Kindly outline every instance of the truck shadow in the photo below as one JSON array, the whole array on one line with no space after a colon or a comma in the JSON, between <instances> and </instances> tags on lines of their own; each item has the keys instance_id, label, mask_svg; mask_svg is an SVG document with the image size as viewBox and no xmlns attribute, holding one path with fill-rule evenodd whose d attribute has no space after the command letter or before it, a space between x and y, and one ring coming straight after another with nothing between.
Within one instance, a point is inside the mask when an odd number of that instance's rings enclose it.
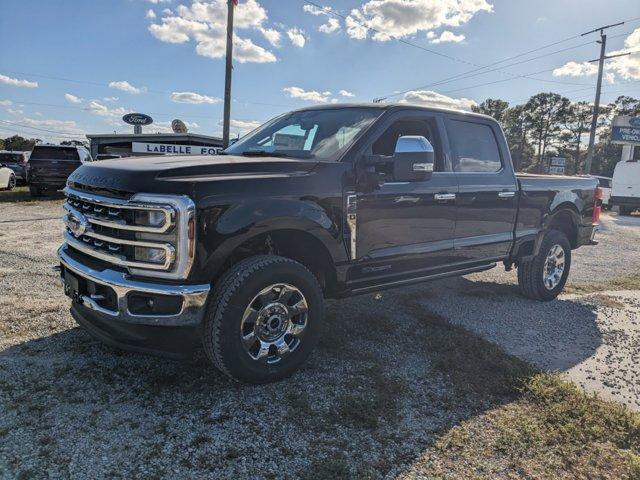
<instances>
[{"instance_id":1,"label":"truck shadow","mask_svg":"<svg viewBox=\"0 0 640 480\"><path fill-rule=\"evenodd\" d=\"M463 421L517 399L520 386L536 371L524 358L542 367L563 370L590 357L601 343L594 312L587 306L567 299L548 303L532 302L517 295L512 286L458 279L408 288L402 291L329 302L320 346L300 372L284 382L256 387L234 383L211 368L200 351L187 363L116 351L95 341L78 328L17 345L0 352L0 405L6 414L0 420L0 437L9 448L7 464L17 475L22 473L21 457L29 455L38 471L65 477L74 469L92 472L92 478L112 478L115 472L126 478L177 476L187 478L207 475L228 478L323 478L348 460L353 477L380 478L397 474L417 460L439 435ZM68 452L75 452L72 464Z\"/></svg>"}]
</instances>

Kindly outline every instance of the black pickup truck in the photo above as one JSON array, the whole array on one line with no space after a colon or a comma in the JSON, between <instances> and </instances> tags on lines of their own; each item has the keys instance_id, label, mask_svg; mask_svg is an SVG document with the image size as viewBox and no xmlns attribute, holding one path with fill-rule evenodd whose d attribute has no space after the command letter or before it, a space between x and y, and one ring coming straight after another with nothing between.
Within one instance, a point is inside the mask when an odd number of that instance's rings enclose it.
<instances>
[{"instance_id":1,"label":"black pickup truck","mask_svg":"<svg viewBox=\"0 0 640 480\"><path fill-rule=\"evenodd\" d=\"M304 362L317 342L325 298L339 298L489 269L501 263L508 269L516 266L523 295L538 300L552 300L562 291L569 273L572 249L593 243L600 210L596 179L590 178L515 175L504 136L496 120L482 115L406 105L365 104L314 107L287 113L266 123L215 157L170 156L85 163L69 177L66 188L64 244L59 248L60 272L66 294L72 298L72 316L92 334L108 344L142 352L181 356L201 342L211 363L236 380L257 383L273 381L288 376Z\"/></svg>"}]
</instances>

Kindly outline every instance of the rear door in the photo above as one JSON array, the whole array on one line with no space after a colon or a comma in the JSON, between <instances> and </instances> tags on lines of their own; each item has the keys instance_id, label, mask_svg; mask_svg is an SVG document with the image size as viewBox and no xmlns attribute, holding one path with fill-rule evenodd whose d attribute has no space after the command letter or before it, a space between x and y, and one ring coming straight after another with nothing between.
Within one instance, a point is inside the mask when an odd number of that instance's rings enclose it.
<instances>
[{"instance_id":1,"label":"rear door","mask_svg":"<svg viewBox=\"0 0 640 480\"><path fill-rule=\"evenodd\" d=\"M447 116L446 125L452 159L452 164L459 187L456 203L457 207L454 247L458 261L465 262L497 260L508 255L513 241L513 234L517 211L518 197L517 181L512 166L504 136L496 123L488 119L458 115Z\"/></svg>"}]
</instances>

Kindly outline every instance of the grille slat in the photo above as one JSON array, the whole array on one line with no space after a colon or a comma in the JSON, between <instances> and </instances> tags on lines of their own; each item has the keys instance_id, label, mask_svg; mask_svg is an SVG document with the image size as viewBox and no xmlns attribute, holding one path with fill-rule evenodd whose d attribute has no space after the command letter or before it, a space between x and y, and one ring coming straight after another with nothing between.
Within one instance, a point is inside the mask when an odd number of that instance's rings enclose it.
<instances>
[{"instance_id":1,"label":"grille slat","mask_svg":"<svg viewBox=\"0 0 640 480\"><path fill-rule=\"evenodd\" d=\"M175 260L175 248L170 242L144 240L138 239L136 234L161 234L160 237L167 235L167 241L174 236L169 234L174 226L175 212L171 206L138 204L134 202L102 197L88 193L71 191L67 189L65 193L67 197L64 207L68 213L65 219L67 226L65 237L69 245L86 254L120 266L158 270L169 270ZM141 262L135 259L135 247L159 249L164 251L164 263ZM160 226L136 225L136 212L164 212L164 221ZM73 224L81 218L81 227Z\"/></svg>"}]
</instances>

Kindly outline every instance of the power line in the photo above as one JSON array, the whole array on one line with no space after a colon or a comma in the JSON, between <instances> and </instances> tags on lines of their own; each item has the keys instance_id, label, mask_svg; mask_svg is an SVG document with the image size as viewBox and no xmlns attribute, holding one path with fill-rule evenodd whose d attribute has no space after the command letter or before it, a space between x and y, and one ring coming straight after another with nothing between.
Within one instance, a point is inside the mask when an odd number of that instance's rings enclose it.
<instances>
[{"instance_id":1,"label":"power line","mask_svg":"<svg viewBox=\"0 0 640 480\"><path fill-rule=\"evenodd\" d=\"M0 120L0 122L6 124L35 130L44 132L55 133L61 136L70 137L74 137L83 136L85 133L74 133L55 130L48 129L17 123L4 120Z\"/></svg>"}]
</instances>

